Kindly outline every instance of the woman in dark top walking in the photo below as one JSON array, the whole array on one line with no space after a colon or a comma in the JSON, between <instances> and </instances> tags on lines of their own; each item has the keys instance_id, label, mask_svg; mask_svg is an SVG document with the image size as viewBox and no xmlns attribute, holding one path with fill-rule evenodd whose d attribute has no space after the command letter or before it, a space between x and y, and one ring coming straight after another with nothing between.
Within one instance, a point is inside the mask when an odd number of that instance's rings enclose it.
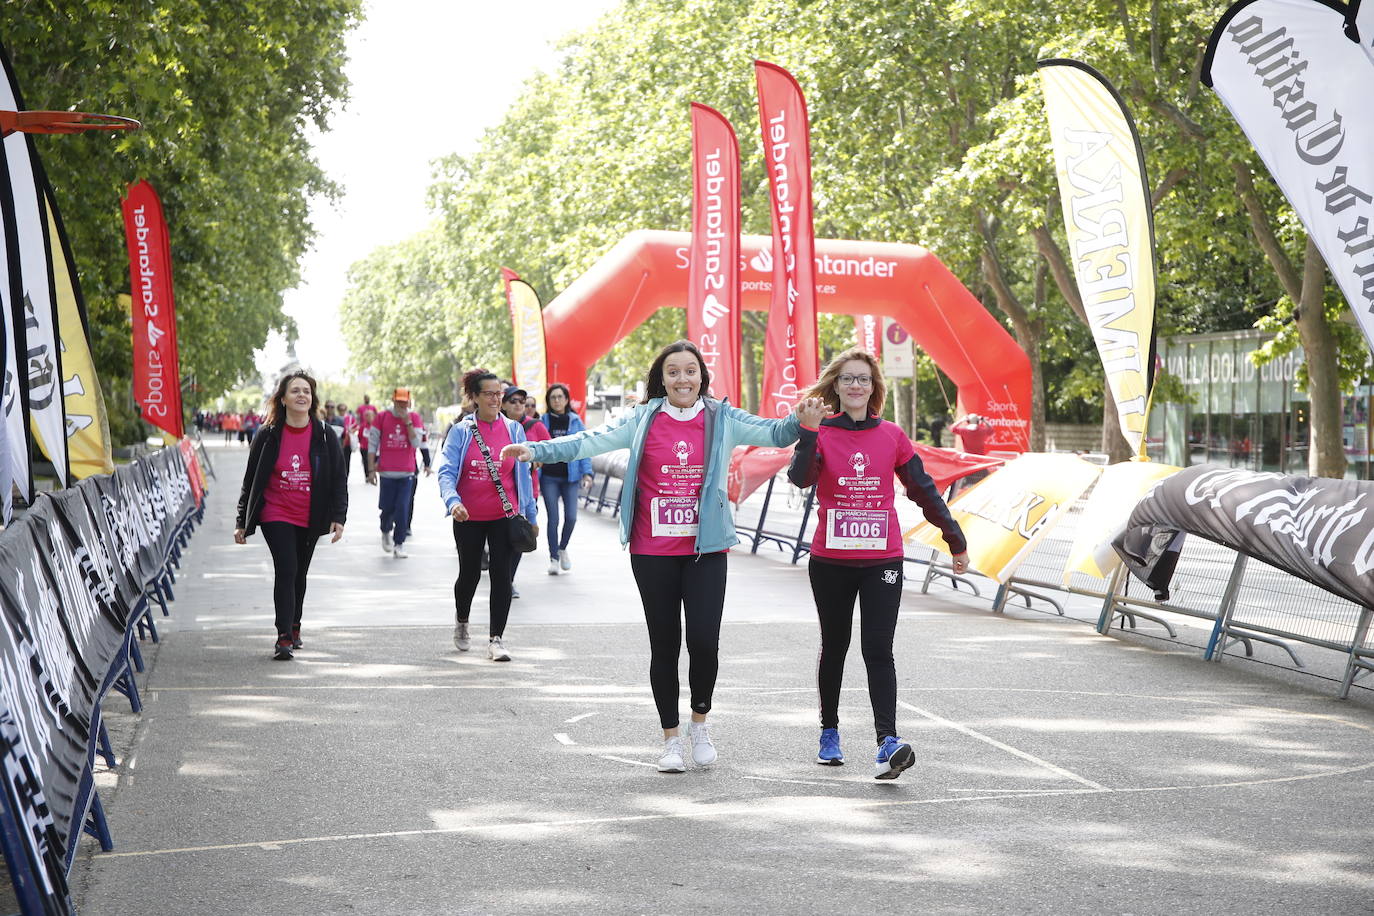
<instances>
[{"instance_id":1,"label":"woman in dark top walking","mask_svg":"<svg viewBox=\"0 0 1374 916\"><path fill-rule=\"evenodd\" d=\"M554 576L572 567L568 546L577 518L577 503L579 487L589 488L594 477L590 458L581 458L566 462L555 462L542 465L540 472L541 490L548 518L546 531L550 559L547 573ZM548 386L544 403L546 408L542 421L548 430L550 439L577 434L585 429L582 419L570 409L570 396L568 388L559 382ZM562 530L560 535L560 504L562 508Z\"/></svg>"},{"instance_id":2,"label":"woman in dark top walking","mask_svg":"<svg viewBox=\"0 0 1374 916\"><path fill-rule=\"evenodd\" d=\"M302 645L301 624L307 574L317 540L323 534L332 533L331 544L343 535L348 501L342 449L335 429L319 418L319 403L314 379L302 371L283 376L271 399L267 421L253 440L239 500L234 538L239 544L260 527L273 559L275 573L274 596L277 635L273 657L288 661Z\"/></svg>"}]
</instances>

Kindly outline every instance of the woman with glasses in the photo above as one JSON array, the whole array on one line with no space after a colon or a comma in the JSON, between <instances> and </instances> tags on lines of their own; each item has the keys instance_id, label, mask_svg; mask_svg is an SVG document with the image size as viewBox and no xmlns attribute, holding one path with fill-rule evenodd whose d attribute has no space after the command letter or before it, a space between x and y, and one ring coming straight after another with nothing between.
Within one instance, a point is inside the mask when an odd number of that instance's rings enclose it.
<instances>
[{"instance_id":1,"label":"woman with glasses","mask_svg":"<svg viewBox=\"0 0 1374 916\"><path fill-rule=\"evenodd\" d=\"M533 525L537 519L529 466L502 455L504 448L514 443L523 444L526 438L521 424L502 413L504 386L493 373L470 373L464 377L465 393L476 405L474 413L453 426L445 440L438 475L440 493L453 520L454 537L459 557L459 573L454 585L456 620L454 643L459 652L470 650L469 620L472 602L481 577L483 548L489 550L490 615L488 658L498 662L511 661L503 640L512 597L511 550L508 517L520 510ZM490 469L494 464L502 486L499 491Z\"/></svg>"},{"instance_id":2,"label":"woman with glasses","mask_svg":"<svg viewBox=\"0 0 1374 916\"><path fill-rule=\"evenodd\" d=\"M728 549L738 543L726 500L728 466L734 445L784 446L796 441L799 423L795 414L783 419L763 419L708 396L710 375L696 345L681 339L662 349L647 372L647 400L605 426L543 442L511 445L505 453L523 461L568 462L623 448L631 449L623 480L620 531L622 544L629 545L631 566L642 600L650 644L650 682L665 741L657 767L660 772L684 773L684 740L680 730L678 664L685 622L691 709L691 758L697 766L709 766L718 756L706 724L718 670L718 648L725 593Z\"/></svg>"},{"instance_id":3,"label":"woman with glasses","mask_svg":"<svg viewBox=\"0 0 1374 916\"><path fill-rule=\"evenodd\" d=\"M798 488L814 487L818 513L808 570L820 625L821 645L817 670L821 731L818 764L841 765L844 761L838 730L838 707L856 597L861 608L860 637L877 737L876 779L895 779L915 761L914 751L896 735L897 687L893 645L902 588L904 551L894 500L893 474L902 481L906 494L941 531L952 553L955 573L964 572L968 562L965 539L908 438L897 425L881 418L886 393L879 363L866 351L854 348L837 355L805 395L823 401L830 415L820 408L799 410L803 429L787 475Z\"/></svg>"},{"instance_id":4,"label":"woman with glasses","mask_svg":"<svg viewBox=\"0 0 1374 916\"><path fill-rule=\"evenodd\" d=\"M572 565L568 547L577 519L578 489L590 490L593 474L590 458L581 458L566 462L554 462L543 465L540 470L541 490L547 517L547 542L550 556L548 573L553 576L570 570ZM570 390L561 383L554 383L546 390L545 411L542 421L548 432L547 438L560 438L578 434L586 428L581 419L570 407ZM562 529L560 534L560 505L561 509Z\"/></svg>"}]
</instances>

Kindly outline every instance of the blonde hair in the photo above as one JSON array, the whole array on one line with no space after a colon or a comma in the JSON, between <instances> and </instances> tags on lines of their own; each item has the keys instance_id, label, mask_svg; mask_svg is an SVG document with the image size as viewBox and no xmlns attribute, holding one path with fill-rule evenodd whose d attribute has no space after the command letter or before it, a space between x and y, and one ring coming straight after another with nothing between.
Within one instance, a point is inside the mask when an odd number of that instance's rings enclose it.
<instances>
[{"instance_id":1,"label":"blonde hair","mask_svg":"<svg viewBox=\"0 0 1374 916\"><path fill-rule=\"evenodd\" d=\"M823 399L831 413L839 413L843 410L835 385L845 363L851 361L863 361L869 366L872 379L872 386L869 398L868 409L870 414L881 416L886 396L886 387L883 379L880 365L874 356L862 348L854 347L837 354L825 367L816 382L802 394L803 398L815 397Z\"/></svg>"}]
</instances>

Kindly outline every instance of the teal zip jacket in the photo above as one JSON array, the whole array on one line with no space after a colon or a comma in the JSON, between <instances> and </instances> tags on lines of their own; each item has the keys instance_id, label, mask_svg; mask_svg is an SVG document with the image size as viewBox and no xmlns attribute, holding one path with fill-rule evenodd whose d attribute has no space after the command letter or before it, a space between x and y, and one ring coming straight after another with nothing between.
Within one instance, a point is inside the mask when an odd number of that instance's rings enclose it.
<instances>
[{"instance_id":1,"label":"teal zip jacket","mask_svg":"<svg viewBox=\"0 0 1374 916\"><path fill-rule=\"evenodd\" d=\"M738 445L782 447L797 442L801 425L794 413L783 419L760 418L720 400L705 398L705 437L708 459L699 505L699 527L696 546L697 554L723 551L739 543L727 504L727 479L732 449ZM637 489L638 466L650 425L661 410L666 398L658 397L639 405L618 420L577 434L545 441L527 443L537 463L566 462L624 448L630 449L621 496L620 533L622 545L628 544L632 529Z\"/></svg>"}]
</instances>

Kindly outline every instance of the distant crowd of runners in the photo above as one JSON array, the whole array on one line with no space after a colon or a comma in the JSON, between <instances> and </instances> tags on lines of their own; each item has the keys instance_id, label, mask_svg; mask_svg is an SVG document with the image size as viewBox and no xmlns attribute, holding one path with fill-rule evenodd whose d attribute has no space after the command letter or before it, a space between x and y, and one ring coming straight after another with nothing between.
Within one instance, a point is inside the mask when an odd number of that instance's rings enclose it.
<instances>
[{"instance_id":1,"label":"distant crowd of runners","mask_svg":"<svg viewBox=\"0 0 1374 916\"><path fill-rule=\"evenodd\" d=\"M394 389L389 409L320 403L314 378L293 371L278 382L250 451L235 523L237 543L261 529L275 564L276 659L289 660L302 645L301 624L308 569L317 539L342 537L348 509L347 474L356 448L368 484L377 484L382 549L394 558L405 558L418 476L437 472L440 496L451 518L457 554L454 645L459 652L471 651L471 606L484 569L490 580L486 656L497 663L512 659L504 638L520 556L538 548L539 500L543 499L549 575L572 570L569 542L576 522L578 490L592 482L591 456L628 448L618 527L642 601L648 635L649 681L664 739L656 768L670 774L713 764L718 754L707 721L717 676L729 550L738 543L726 493L729 462L735 445L796 446L787 475L797 487L816 487L818 522L807 565L821 633L817 677L820 733L816 761L826 766L844 764L838 721L839 697L856 602L876 737L875 776L892 780L915 761L914 751L898 736L893 645L903 582L903 552L894 481L944 535L957 574L967 568L966 539L901 428L881 418L887 391L878 361L864 350L850 349L833 358L786 418L764 419L711 397L708 367L694 344L682 339L663 348L646 373L646 399L604 425L586 430L561 383L545 390L542 415L529 393L480 368L463 375L464 408L432 456L427 432L406 388ZM678 660L684 640L688 651L689 723L680 723ZM978 418L964 419L977 436Z\"/></svg>"}]
</instances>

